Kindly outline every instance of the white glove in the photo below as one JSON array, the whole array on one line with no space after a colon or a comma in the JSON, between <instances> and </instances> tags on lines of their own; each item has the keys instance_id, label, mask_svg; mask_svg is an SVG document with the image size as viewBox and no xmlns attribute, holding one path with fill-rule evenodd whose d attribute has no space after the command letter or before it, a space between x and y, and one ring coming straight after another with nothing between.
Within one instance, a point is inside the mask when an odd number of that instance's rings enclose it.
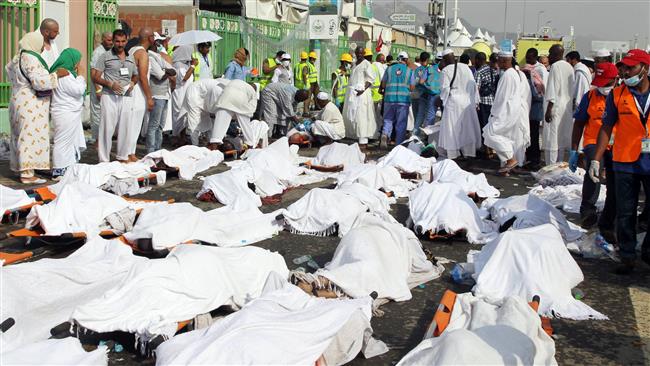
<instances>
[{"instance_id":1,"label":"white glove","mask_svg":"<svg viewBox=\"0 0 650 366\"><path fill-rule=\"evenodd\" d=\"M589 176L595 184L596 183L600 183L600 162L595 160L592 160L590 164L589 171Z\"/></svg>"}]
</instances>

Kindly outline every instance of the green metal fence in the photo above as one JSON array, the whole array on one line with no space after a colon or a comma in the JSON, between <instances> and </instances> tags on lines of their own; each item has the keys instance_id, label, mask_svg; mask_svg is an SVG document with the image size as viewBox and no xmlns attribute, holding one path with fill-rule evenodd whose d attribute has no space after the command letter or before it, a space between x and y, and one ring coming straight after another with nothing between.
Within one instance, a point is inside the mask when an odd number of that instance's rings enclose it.
<instances>
[{"instance_id":1,"label":"green metal fence","mask_svg":"<svg viewBox=\"0 0 650 366\"><path fill-rule=\"evenodd\" d=\"M87 0L87 59L88 78L90 78L90 62L93 51L101 41L101 36L103 32L109 31L111 32L116 29L118 17L118 0Z\"/></svg>"},{"instance_id":2,"label":"green metal fence","mask_svg":"<svg viewBox=\"0 0 650 366\"><path fill-rule=\"evenodd\" d=\"M36 0L0 0L0 40L2 41L0 57L0 107L7 107L11 94L11 85L5 72L4 67L18 51L18 42L23 35L35 29L39 23L39 13L40 1Z\"/></svg>"}]
</instances>

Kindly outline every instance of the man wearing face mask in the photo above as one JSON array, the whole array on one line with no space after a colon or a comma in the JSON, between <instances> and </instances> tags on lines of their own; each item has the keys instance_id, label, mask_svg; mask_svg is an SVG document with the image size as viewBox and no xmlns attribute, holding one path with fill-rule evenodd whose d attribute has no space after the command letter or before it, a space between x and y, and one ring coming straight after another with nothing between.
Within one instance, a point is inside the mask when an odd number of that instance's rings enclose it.
<instances>
[{"instance_id":1,"label":"man wearing face mask","mask_svg":"<svg viewBox=\"0 0 650 366\"><path fill-rule=\"evenodd\" d=\"M272 78L273 78L275 69L280 65L282 60L282 56L287 52L281 50L276 53L275 57L270 57L264 60L262 66L262 76L260 82L260 90L262 90L270 83Z\"/></svg>"},{"instance_id":2,"label":"man wearing face mask","mask_svg":"<svg viewBox=\"0 0 650 366\"><path fill-rule=\"evenodd\" d=\"M597 137L602 125L602 116L605 109L606 99L615 85L618 74L615 64L605 62L597 65L595 77L591 84L597 88L584 94L574 115L575 122L573 127L572 140L569 162L570 169L575 172L578 164L579 154L577 150L582 137L583 143L584 164L587 168L593 159L596 151ZM615 242L614 226L615 212L615 196L614 173L611 168L611 145L604 153L604 162L607 172L606 176L607 182L607 196L606 203L598 224L601 235L610 243ZM581 226L586 229L591 228L597 221L596 203L600 192L600 182L595 182L590 179L584 179L582 190L582 199L580 211L582 221Z\"/></svg>"},{"instance_id":3,"label":"man wearing face mask","mask_svg":"<svg viewBox=\"0 0 650 366\"><path fill-rule=\"evenodd\" d=\"M291 58L290 54L286 53L281 56L281 60L279 65L275 68L271 82L272 83L280 82L288 84L293 85L293 75L291 67Z\"/></svg>"},{"instance_id":4,"label":"man wearing face mask","mask_svg":"<svg viewBox=\"0 0 650 366\"><path fill-rule=\"evenodd\" d=\"M640 185L643 184L645 193L650 191L650 136L648 132L648 116L650 116L650 81L648 77L648 68L650 64L650 55L639 49L633 49L621 60L623 70L624 84L613 89L607 97L602 127L599 132L596 151L589 168L589 176L595 183L600 180L601 173L600 162L605 152L614 128L616 127L615 141L612 150L613 169L615 173L616 211L616 233L622 265L616 270L616 274L629 275L634 271L636 256L636 218ZM642 247L641 259L650 265L650 235L646 235Z\"/></svg>"}]
</instances>

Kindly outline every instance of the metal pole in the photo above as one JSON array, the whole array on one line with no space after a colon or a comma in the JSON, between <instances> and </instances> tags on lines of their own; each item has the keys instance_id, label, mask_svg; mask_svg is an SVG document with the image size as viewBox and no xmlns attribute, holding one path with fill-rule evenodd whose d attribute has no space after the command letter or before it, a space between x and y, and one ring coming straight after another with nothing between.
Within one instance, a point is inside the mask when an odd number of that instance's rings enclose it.
<instances>
[{"instance_id":1,"label":"metal pole","mask_svg":"<svg viewBox=\"0 0 650 366\"><path fill-rule=\"evenodd\" d=\"M447 47L448 37L448 29L447 10L447 0L445 0L444 3L444 41L443 50Z\"/></svg>"},{"instance_id":2,"label":"metal pole","mask_svg":"<svg viewBox=\"0 0 650 366\"><path fill-rule=\"evenodd\" d=\"M541 16L544 12L545 11L540 11L538 12L537 21L537 25L536 34L539 34L540 26L540 20Z\"/></svg>"},{"instance_id":3,"label":"metal pole","mask_svg":"<svg viewBox=\"0 0 650 366\"><path fill-rule=\"evenodd\" d=\"M524 0L523 7L523 13L522 30L522 35L524 35L525 37L526 31L525 27L526 23L526 0Z\"/></svg>"},{"instance_id":4,"label":"metal pole","mask_svg":"<svg viewBox=\"0 0 650 366\"><path fill-rule=\"evenodd\" d=\"M509 1L505 0L504 17L504 27L503 38L506 39L507 37L506 31L507 17L508 2Z\"/></svg>"}]
</instances>

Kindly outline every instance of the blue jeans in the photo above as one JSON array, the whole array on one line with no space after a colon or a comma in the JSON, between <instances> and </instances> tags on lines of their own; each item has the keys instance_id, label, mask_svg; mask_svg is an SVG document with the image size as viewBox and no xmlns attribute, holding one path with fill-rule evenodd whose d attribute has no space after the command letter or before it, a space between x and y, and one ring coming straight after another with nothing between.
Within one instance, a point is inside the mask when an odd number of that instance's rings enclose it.
<instances>
[{"instance_id":1,"label":"blue jeans","mask_svg":"<svg viewBox=\"0 0 650 366\"><path fill-rule=\"evenodd\" d=\"M154 99L154 107L149 113L148 127L146 137L146 144L147 154L161 149L162 143L162 131L166 120L168 100L160 99Z\"/></svg>"},{"instance_id":2,"label":"blue jeans","mask_svg":"<svg viewBox=\"0 0 650 366\"><path fill-rule=\"evenodd\" d=\"M384 121L382 130L382 134L390 137L394 127L396 134L396 144L400 144L405 140L409 111L409 104L393 103L384 103Z\"/></svg>"},{"instance_id":3,"label":"blue jeans","mask_svg":"<svg viewBox=\"0 0 650 366\"><path fill-rule=\"evenodd\" d=\"M423 135L422 134L419 127L425 127L434 123L436 110L435 103L436 95L425 93L423 93L417 101L418 106L417 109L417 113L415 116L415 120L413 133L419 136Z\"/></svg>"},{"instance_id":4,"label":"blue jeans","mask_svg":"<svg viewBox=\"0 0 650 366\"><path fill-rule=\"evenodd\" d=\"M645 193L650 191L650 176L617 171L615 175L616 209L616 234L619 247L619 254L621 258L630 259L634 260L636 258L637 230L636 231L638 198L641 184L643 184ZM646 235L642 245L642 252L650 252L650 235Z\"/></svg>"}]
</instances>

